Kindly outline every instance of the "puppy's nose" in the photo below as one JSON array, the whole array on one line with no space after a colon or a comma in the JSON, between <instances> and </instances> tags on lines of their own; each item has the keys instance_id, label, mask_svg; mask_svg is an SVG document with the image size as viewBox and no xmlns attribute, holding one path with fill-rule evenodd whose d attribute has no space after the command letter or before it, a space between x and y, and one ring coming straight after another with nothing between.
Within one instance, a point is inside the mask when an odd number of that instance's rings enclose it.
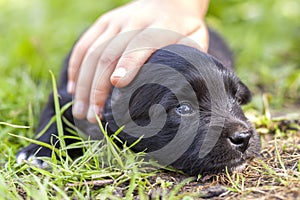
<instances>
[{"instance_id":1,"label":"puppy's nose","mask_svg":"<svg viewBox=\"0 0 300 200\"><path fill-rule=\"evenodd\" d=\"M245 152L248 147L250 138L251 138L251 135L249 131L246 131L242 132L235 132L230 135L229 136L229 142L232 147L237 150L243 153Z\"/></svg>"}]
</instances>

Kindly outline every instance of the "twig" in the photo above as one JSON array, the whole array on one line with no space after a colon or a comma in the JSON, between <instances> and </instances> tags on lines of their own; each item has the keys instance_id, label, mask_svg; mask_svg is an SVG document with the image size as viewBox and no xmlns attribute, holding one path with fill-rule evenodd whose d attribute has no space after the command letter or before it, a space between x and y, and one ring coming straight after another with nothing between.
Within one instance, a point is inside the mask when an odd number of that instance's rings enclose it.
<instances>
[{"instance_id":1,"label":"twig","mask_svg":"<svg viewBox=\"0 0 300 200\"><path fill-rule=\"evenodd\" d=\"M85 185L89 186L98 187L109 184L113 184L114 182L114 180L112 179L106 179L104 180L100 180L88 181L82 182L72 183L68 183L67 186L70 187L79 187Z\"/></svg>"}]
</instances>

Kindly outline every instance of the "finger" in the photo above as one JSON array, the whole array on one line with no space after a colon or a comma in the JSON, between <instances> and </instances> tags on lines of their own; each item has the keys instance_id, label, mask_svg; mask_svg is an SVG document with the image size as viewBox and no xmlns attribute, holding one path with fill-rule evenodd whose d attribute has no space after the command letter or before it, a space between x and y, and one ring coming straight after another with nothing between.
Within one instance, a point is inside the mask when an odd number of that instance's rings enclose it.
<instances>
[{"instance_id":1,"label":"finger","mask_svg":"<svg viewBox=\"0 0 300 200\"><path fill-rule=\"evenodd\" d=\"M183 38L176 43L181 44L193 47L205 52L207 52L208 48L209 36L206 28L199 28L194 32L190 34L186 37Z\"/></svg>"},{"instance_id":2,"label":"finger","mask_svg":"<svg viewBox=\"0 0 300 200\"><path fill-rule=\"evenodd\" d=\"M121 33L111 40L109 44L104 49L98 62L98 66L95 74L92 86L90 97L90 104L87 116L87 119L92 123L96 122L95 114L101 117L101 113L107 97L110 91L112 86L110 81L110 77L121 55L122 55L128 44L136 34L137 34L141 31L129 31L131 32Z\"/></svg>"},{"instance_id":3,"label":"finger","mask_svg":"<svg viewBox=\"0 0 300 200\"><path fill-rule=\"evenodd\" d=\"M128 45L125 51L119 60L117 64L116 68L111 77L111 81L114 86L119 87L123 87L129 84L134 78L142 66L155 50L169 44L175 43L182 38L182 35L170 31L164 30L151 28L147 28L136 36Z\"/></svg>"},{"instance_id":4,"label":"finger","mask_svg":"<svg viewBox=\"0 0 300 200\"><path fill-rule=\"evenodd\" d=\"M117 34L119 30L117 29L112 28L108 28L94 43L89 49L86 54L82 62L81 69L80 67L80 72L78 75L78 79L76 83L75 95L74 99L73 114L76 118L81 119L85 118L86 116L89 103L89 99L90 93L91 88L97 65L97 64L102 52L107 44L109 43L109 39L113 36Z\"/></svg>"},{"instance_id":5,"label":"finger","mask_svg":"<svg viewBox=\"0 0 300 200\"><path fill-rule=\"evenodd\" d=\"M104 105L111 90L112 86L109 80L109 78L113 70L113 67L108 67L105 71L97 72L95 76L94 83L93 84L97 85L96 88L92 88L92 89L90 97L90 103L87 115L87 118L89 122L94 123L96 122L96 115L102 118L101 114L103 110ZM97 67L101 69L101 66Z\"/></svg>"},{"instance_id":6,"label":"finger","mask_svg":"<svg viewBox=\"0 0 300 200\"><path fill-rule=\"evenodd\" d=\"M69 61L68 74L68 85L67 89L69 93L74 93L75 91L75 83L78 76L79 70L83 60L88 50L97 39L107 28L108 24L105 19L101 18L93 24L81 37L76 43L72 51L71 56Z\"/></svg>"}]
</instances>

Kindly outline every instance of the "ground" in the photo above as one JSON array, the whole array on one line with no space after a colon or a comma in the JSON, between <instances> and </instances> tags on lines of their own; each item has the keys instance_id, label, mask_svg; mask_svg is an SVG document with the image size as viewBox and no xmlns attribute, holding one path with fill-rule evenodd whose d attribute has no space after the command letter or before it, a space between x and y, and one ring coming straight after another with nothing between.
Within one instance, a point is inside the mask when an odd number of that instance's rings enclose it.
<instances>
[{"instance_id":1,"label":"ground","mask_svg":"<svg viewBox=\"0 0 300 200\"><path fill-rule=\"evenodd\" d=\"M50 70L57 76L63 59L78 36L101 14L128 1L124 0L83 1L77 0L46 0L42 1L0 0L0 67L1 71L0 86L0 153L0 199L135 199L148 199L149 195L152 199L192 199L203 198L226 199L300 199L300 133L299 129L300 101L300 61L299 56L300 48L300 31L299 18L300 2L293 0L270 0L254 1L232 0L227 1L217 0L211 1L206 21L209 25L223 35L232 48L236 58L236 73L250 88L254 96L252 102L243 108L246 114L253 123L261 137L262 149L259 157L252 161L243 172L205 177L192 178L167 169L155 171L142 160L140 155L134 154L127 149L120 150L111 143L111 137L101 142L101 149L98 142L81 143L86 149L85 155L79 159L60 161L54 157L50 159L52 169L40 169L28 163L16 165L15 155L19 148L26 146L33 137L38 117L50 91L52 90ZM66 149L57 151L61 156L65 155Z\"/></svg>"}]
</instances>

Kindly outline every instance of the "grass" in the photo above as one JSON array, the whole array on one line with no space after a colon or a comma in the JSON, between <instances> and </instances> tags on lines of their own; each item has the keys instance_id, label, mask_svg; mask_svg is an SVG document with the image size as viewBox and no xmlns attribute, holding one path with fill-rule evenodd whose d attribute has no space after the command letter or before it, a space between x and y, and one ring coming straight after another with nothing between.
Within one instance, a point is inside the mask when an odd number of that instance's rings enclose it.
<instances>
[{"instance_id":1,"label":"grass","mask_svg":"<svg viewBox=\"0 0 300 200\"><path fill-rule=\"evenodd\" d=\"M120 149L111 142L117 138L106 137L104 141L84 141L74 144L84 146L85 152L83 156L75 160L50 158L45 160L52 169L40 169L29 163L16 165L15 153L30 142L27 138L33 138L38 117L48 95L52 88L50 70L57 76L62 60L78 36L101 14L128 1L122 0L85 1L73 0L46 0L42 1L0 0L0 50L0 67L1 71L0 86L0 153L0 199L119 199L123 198L131 199L138 195L141 200L150 197L157 200L161 194L163 199L189 199L219 193L221 198L240 199L296 199L300 197L300 134L299 127L300 79L299 50L300 34L299 17L300 3L293 0L268 0L256 1L230 0L226 1L218 0L211 1L207 19L208 24L222 33L234 50L238 75L250 88L254 94L253 102L245 107L246 114L254 124L261 137L262 146L261 157L252 162L242 173L228 174L202 178L197 181L180 174L172 172L158 171L145 163L141 154L133 154L128 148ZM73 146L57 150L58 155L65 156L67 149ZM60 118L58 109L56 119Z\"/></svg>"}]
</instances>

